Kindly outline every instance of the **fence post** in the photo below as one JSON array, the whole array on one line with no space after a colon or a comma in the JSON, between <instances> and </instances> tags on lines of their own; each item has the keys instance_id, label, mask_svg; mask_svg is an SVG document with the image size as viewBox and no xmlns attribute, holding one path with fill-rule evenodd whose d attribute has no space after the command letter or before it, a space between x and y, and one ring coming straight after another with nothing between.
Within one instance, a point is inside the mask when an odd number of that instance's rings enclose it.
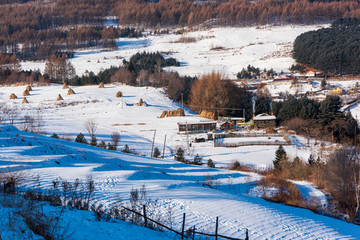
<instances>
[{"instance_id":1,"label":"fence post","mask_svg":"<svg viewBox=\"0 0 360 240\"><path fill-rule=\"evenodd\" d=\"M216 217L216 222L215 235L215 239L218 240L218 217Z\"/></svg>"},{"instance_id":2,"label":"fence post","mask_svg":"<svg viewBox=\"0 0 360 240\"><path fill-rule=\"evenodd\" d=\"M186 214L184 212L183 215L183 220L182 229L181 236L182 234L182 239L184 239L184 235L185 221Z\"/></svg>"},{"instance_id":3,"label":"fence post","mask_svg":"<svg viewBox=\"0 0 360 240\"><path fill-rule=\"evenodd\" d=\"M193 233L192 240L196 239L195 238L195 231L196 229L194 224L193 229Z\"/></svg>"},{"instance_id":4,"label":"fence post","mask_svg":"<svg viewBox=\"0 0 360 240\"><path fill-rule=\"evenodd\" d=\"M248 229L246 229L246 233L245 240L249 240L248 231Z\"/></svg>"},{"instance_id":5,"label":"fence post","mask_svg":"<svg viewBox=\"0 0 360 240\"><path fill-rule=\"evenodd\" d=\"M147 227L147 220L146 211L146 207L147 206L143 205L143 209L144 221L144 226Z\"/></svg>"}]
</instances>

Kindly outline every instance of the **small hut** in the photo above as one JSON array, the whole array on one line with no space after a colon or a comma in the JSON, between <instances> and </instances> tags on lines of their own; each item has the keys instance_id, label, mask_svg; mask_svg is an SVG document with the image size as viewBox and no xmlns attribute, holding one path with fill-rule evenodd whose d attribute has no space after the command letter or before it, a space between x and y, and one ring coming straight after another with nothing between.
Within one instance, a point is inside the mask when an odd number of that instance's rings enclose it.
<instances>
[{"instance_id":1,"label":"small hut","mask_svg":"<svg viewBox=\"0 0 360 240\"><path fill-rule=\"evenodd\" d=\"M29 96L30 94L28 90L27 89L23 92L23 96Z\"/></svg>"},{"instance_id":2,"label":"small hut","mask_svg":"<svg viewBox=\"0 0 360 240\"><path fill-rule=\"evenodd\" d=\"M29 84L26 88L26 89L28 92L32 91L32 89L30 85Z\"/></svg>"},{"instance_id":3,"label":"small hut","mask_svg":"<svg viewBox=\"0 0 360 240\"><path fill-rule=\"evenodd\" d=\"M25 104L29 103L27 99L25 98L27 97L24 97L22 103L23 104Z\"/></svg>"},{"instance_id":4,"label":"small hut","mask_svg":"<svg viewBox=\"0 0 360 240\"><path fill-rule=\"evenodd\" d=\"M17 96L13 93L12 93L9 98L10 99L17 99Z\"/></svg>"},{"instance_id":5,"label":"small hut","mask_svg":"<svg viewBox=\"0 0 360 240\"><path fill-rule=\"evenodd\" d=\"M99 88L104 88L104 83L102 82L101 81L98 87Z\"/></svg>"},{"instance_id":6,"label":"small hut","mask_svg":"<svg viewBox=\"0 0 360 240\"><path fill-rule=\"evenodd\" d=\"M64 100L60 94L58 94L58 96L56 100L57 101L59 101Z\"/></svg>"},{"instance_id":7,"label":"small hut","mask_svg":"<svg viewBox=\"0 0 360 240\"><path fill-rule=\"evenodd\" d=\"M123 95L121 91L118 91L115 96L115 97L119 98L123 96Z\"/></svg>"},{"instance_id":8,"label":"small hut","mask_svg":"<svg viewBox=\"0 0 360 240\"><path fill-rule=\"evenodd\" d=\"M70 88L67 93L67 95L74 95L75 94L74 90Z\"/></svg>"},{"instance_id":9,"label":"small hut","mask_svg":"<svg viewBox=\"0 0 360 240\"><path fill-rule=\"evenodd\" d=\"M67 82L64 82L62 89L67 89L68 87L69 86L65 83Z\"/></svg>"}]
</instances>

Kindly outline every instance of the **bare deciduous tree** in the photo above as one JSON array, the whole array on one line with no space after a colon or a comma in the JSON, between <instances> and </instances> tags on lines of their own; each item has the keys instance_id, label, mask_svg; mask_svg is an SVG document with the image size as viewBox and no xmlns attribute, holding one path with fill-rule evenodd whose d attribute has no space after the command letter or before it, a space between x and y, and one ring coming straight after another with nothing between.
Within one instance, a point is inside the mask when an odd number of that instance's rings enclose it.
<instances>
[{"instance_id":1,"label":"bare deciduous tree","mask_svg":"<svg viewBox=\"0 0 360 240\"><path fill-rule=\"evenodd\" d=\"M90 137L94 137L98 127L98 124L94 121L96 120L91 119L87 121L86 121L84 125L84 126L86 130L90 136Z\"/></svg>"},{"instance_id":2,"label":"bare deciduous tree","mask_svg":"<svg viewBox=\"0 0 360 240\"><path fill-rule=\"evenodd\" d=\"M117 146L120 140L120 134L117 132L115 131L111 133L111 138L113 146L115 151L117 150Z\"/></svg>"},{"instance_id":3,"label":"bare deciduous tree","mask_svg":"<svg viewBox=\"0 0 360 240\"><path fill-rule=\"evenodd\" d=\"M351 148L343 148L336 151L330 158L327 164L327 172L326 176L327 184L327 188L334 198L339 204L339 206L348 216L351 221L355 220L359 216L359 211L358 213L360 202L359 203L360 187L360 154L358 150Z\"/></svg>"},{"instance_id":4,"label":"bare deciduous tree","mask_svg":"<svg viewBox=\"0 0 360 240\"><path fill-rule=\"evenodd\" d=\"M16 118L19 114L18 108L16 107L10 107L6 109L6 115L8 119L10 124L13 125Z\"/></svg>"}]
</instances>

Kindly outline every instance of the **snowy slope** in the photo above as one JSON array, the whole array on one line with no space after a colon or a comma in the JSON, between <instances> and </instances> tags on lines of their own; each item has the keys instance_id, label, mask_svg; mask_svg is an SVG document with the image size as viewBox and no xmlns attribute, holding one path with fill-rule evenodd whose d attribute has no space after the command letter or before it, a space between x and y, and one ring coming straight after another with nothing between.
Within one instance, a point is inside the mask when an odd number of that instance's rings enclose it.
<instances>
[{"instance_id":1,"label":"snowy slope","mask_svg":"<svg viewBox=\"0 0 360 240\"><path fill-rule=\"evenodd\" d=\"M14 87L0 87L0 101L9 106L18 108L20 113L16 126L22 130L24 115L36 116L39 108L43 119L43 130L49 135L55 133L61 136L68 135L73 141L78 133L83 133L90 140L84 125L87 120L95 120L99 126L96 135L98 142L102 140L109 142L111 133L116 130L121 136L119 150L126 144L140 154L150 156L154 131L156 130L154 146L159 148L162 152L166 134L165 158L172 158L178 146L186 150L186 135L178 133L178 122L191 122L208 121L185 109L186 117L158 118L164 110L175 110L181 106L168 99L162 89L147 87L134 87L122 85L106 85L104 89L93 86L74 87L75 95L66 95L68 89L62 89L62 86L54 84L48 87L35 87L28 98L29 104L20 104L23 99L9 100L10 93L14 93L20 97L25 88L24 86ZM216 165L224 167L236 160L242 163L254 165L254 167L265 168L272 164L277 146L254 146L234 148L213 147L213 142L209 141L204 143L193 143L190 149L190 154L185 157L192 159L197 153L206 160L212 158ZM313 150L300 145L296 145L294 140L294 145L285 147L288 154L292 157L298 156L306 161ZM206 134L191 134L188 141L193 142L195 138L206 137ZM139 102L141 97L148 106L133 106L132 104ZM115 95L119 90L123 92L124 98L116 98ZM55 102L58 94L62 95L65 101Z\"/></svg>"},{"instance_id":2,"label":"snowy slope","mask_svg":"<svg viewBox=\"0 0 360 240\"><path fill-rule=\"evenodd\" d=\"M236 28L216 28L208 30L188 32L183 35L176 35L172 34L156 36L150 36L137 39L132 39L122 38L117 41L118 51L102 51L98 48L94 48L90 50L76 51L74 57L71 61L75 67L77 75L83 75L87 69L96 73L111 66L118 66L122 64L123 57L128 60L134 53L145 51L151 52L158 51L168 53L181 62L181 67L169 68L178 72L182 75L198 76L205 73L209 73L213 71L218 71L226 75L231 79L235 79L237 73L250 64L261 69L268 69L273 68L276 72L285 71L295 62L291 56L292 46L293 42L298 35L305 32L318 29L325 26L312 25L306 26L289 25L285 26L271 26ZM23 70L36 69L44 70L45 62L21 62ZM179 38L195 38L196 42L187 43L179 42Z\"/></svg>"},{"instance_id":3,"label":"snowy slope","mask_svg":"<svg viewBox=\"0 0 360 240\"><path fill-rule=\"evenodd\" d=\"M247 173L235 172L227 170L212 169L182 164L169 159L155 159L116 152L95 148L81 144L59 140L18 131L3 125L0 129L0 163L2 168L17 165L29 179L39 174L41 187L49 187L54 178L61 177L73 182L75 178L85 179L88 175L92 175L96 185L96 189L93 201L102 203L106 206L111 204L120 197L125 201L129 199L129 193L132 188L139 188L145 183L149 196L158 200L157 214L165 214L170 206L174 213L174 227L179 229L182 219L182 213L187 213L186 228L196 225L198 230L210 232L214 231L215 217L219 216L219 233L235 237L243 238L245 228L249 229L250 239L358 239L359 226L323 216L317 215L310 211L267 202L260 198L246 195L249 186L245 183L249 180ZM210 188L202 184L210 179L214 188ZM24 182L23 187L34 185L33 181ZM250 174L253 180L259 179L258 175Z\"/></svg>"}]
</instances>

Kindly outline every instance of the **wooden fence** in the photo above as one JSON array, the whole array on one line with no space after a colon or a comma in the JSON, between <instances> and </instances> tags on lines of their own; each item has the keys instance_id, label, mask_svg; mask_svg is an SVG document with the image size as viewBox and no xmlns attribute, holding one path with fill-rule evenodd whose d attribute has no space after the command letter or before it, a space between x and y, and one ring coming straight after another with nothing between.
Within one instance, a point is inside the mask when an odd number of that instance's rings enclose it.
<instances>
[{"instance_id":1,"label":"wooden fence","mask_svg":"<svg viewBox=\"0 0 360 240\"><path fill-rule=\"evenodd\" d=\"M228 133L218 133L214 134L214 138L216 139L221 138L235 138L240 137L244 138L249 137L283 137L283 135L278 133L273 133L269 134L265 133L245 133L235 132L232 132Z\"/></svg>"},{"instance_id":2,"label":"wooden fence","mask_svg":"<svg viewBox=\"0 0 360 240\"><path fill-rule=\"evenodd\" d=\"M246 141L233 143L229 143L217 142L215 139L214 143L214 147L231 147L250 146L255 146L262 145L271 146L286 145L290 145L290 142L284 140L284 141L275 140L273 141Z\"/></svg>"},{"instance_id":3,"label":"wooden fence","mask_svg":"<svg viewBox=\"0 0 360 240\"><path fill-rule=\"evenodd\" d=\"M191 228L189 232L191 234L185 234L185 225L186 215L187 214L183 213L183 219L181 232L175 230L148 217L147 218L146 207L147 206L143 205L143 213L140 213L126 207L122 206L124 209L140 216L144 218L144 225L145 227L149 227L148 222L149 221L154 223L164 228L181 236L181 239L187 238L189 239L190 238L194 240L196 234L201 235L212 237L213 237L217 240L221 238L232 240L249 240L248 234L248 230L246 229L245 235L244 239L235 238L222 235L218 233L219 224L219 220L217 216L216 219L215 232L214 234L210 234L196 231L196 227L195 225Z\"/></svg>"}]
</instances>

